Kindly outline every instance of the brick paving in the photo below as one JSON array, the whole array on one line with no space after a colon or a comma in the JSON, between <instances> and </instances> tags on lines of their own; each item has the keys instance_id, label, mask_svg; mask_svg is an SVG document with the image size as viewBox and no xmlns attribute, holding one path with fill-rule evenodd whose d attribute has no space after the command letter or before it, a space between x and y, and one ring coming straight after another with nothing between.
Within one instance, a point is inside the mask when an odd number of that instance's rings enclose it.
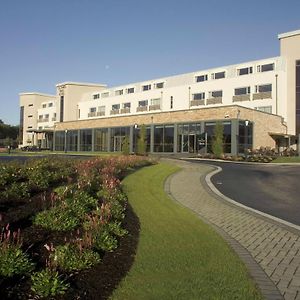
<instances>
[{"instance_id":1,"label":"brick paving","mask_svg":"<svg viewBox=\"0 0 300 300\"><path fill-rule=\"evenodd\" d=\"M288 228L277 222L248 211L240 207L230 204L216 196L206 187L203 180L207 174L214 169L210 166L173 160L177 164L183 169L169 178L166 183L166 190L174 199L193 210L205 221L213 225L238 253L246 264L251 274L267 299L282 299L282 295L285 300L300 300L300 232Z\"/></svg>"}]
</instances>

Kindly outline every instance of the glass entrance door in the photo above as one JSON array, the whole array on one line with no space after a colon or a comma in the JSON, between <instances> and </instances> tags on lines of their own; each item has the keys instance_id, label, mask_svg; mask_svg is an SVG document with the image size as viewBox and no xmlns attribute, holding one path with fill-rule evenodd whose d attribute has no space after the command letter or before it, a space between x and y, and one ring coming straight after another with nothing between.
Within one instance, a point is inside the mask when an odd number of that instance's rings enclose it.
<instances>
[{"instance_id":1,"label":"glass entrance door","mask_svg":"<svg viewBox=\"0 0 300 300\"><path fill-rule=\"evenodd\" d=\"M195 153L197 151L196 146L196 135L194 134L186 134L182 135L182 140L181 138L182 143L181 152L184 153Z\"/></svg>"}]
</instances>

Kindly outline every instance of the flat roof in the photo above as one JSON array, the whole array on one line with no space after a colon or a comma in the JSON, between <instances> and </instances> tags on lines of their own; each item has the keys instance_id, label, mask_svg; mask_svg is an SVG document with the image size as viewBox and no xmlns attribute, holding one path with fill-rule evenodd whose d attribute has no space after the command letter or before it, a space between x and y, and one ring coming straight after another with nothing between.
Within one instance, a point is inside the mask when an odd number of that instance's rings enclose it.
<instances>
[{"instance_id":1,"label":"flat roof","mask_svg":"<svg viewBox=\"0 0 300 300\"><path fill-rule=\"evenodd\" d=\"M289 37L293 36L300 35L300 29L298 30L292 31L280 34L278 34L278 39L286 38Z\"/></svg>"},{"instance_id":2,"label":"flat roof","mask_svg":"<svg viewBox=\"0 0 300 300\"><path fill-rule=\"evenodd\" d=\"M86 83L88 82L62 82L64 83L60 83L55 86L58 87L64 85L71 85L86 86L102 87L107 87L107 85L105 84L88 83Z\"/></svg>"},{"instance_id":3,"label":"flat roof","mask_svg":"<svg viewBox=\"0 0 300 300\"><path fill-rule=\"evenodd\" d=\"M22 93L19 93L20 97L22 95L38 95L48 97L55 97L57 96L53 95L37 92L26 92Z\"/></svg>"}]
</instances>

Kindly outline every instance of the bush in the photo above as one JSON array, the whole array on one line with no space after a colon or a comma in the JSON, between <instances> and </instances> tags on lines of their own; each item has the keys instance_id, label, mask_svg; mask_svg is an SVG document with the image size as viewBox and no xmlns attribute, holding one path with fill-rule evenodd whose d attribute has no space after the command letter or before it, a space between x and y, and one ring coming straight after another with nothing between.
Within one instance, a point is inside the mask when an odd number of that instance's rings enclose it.
<instances>
[{"instance_id":1,"label":"bush","mask_svg":"<svg viewBox=\"0 0 300 300\"><path fill-rule=\"evenodd\" d=\"M54 253L51 252L50 259L55 260L56 264L61 270L68 271L80 270L89 268L96 264L100 262L100 258L99 254L89 249L84 249L80 248L76 245L70 244L65 245L56 247Z\"/></svg>"},{"instance_id":2,"label":"bush","mask_svg":"<svg viewBox=\"0 0 300 300\"><path fill-rule=\"evenodd\" d=\"M218 121L217 121L215 125L214 131L214 135L212 143L212 149L213 153L217 158L221 158L223 154L223 135L224 127L222 123Z\"/></svg>"},{"instance_id":3,"label":"bush","mask_svg":"<svg viewBox=\"0 0 300 300\"><path fill-rule=\"evenodd\" d=\"M69 284L62 280L57 271L54 271L47 268L39 272L34 273L31 277L32 284L31 289L34 293L40 297L46 297L60 295L64 294L69 287Z\"/></svg>"},{"instance_id":4,"label":"bush","mask_svg":"<svg viewBox=\"0 0 300 300\"><path fill-rule=\"evenodd\" d=\"M130 153L130 145L129 136L126 136L123 141L122 146L122 153L125 155L129 155Z\"/></svg>"}]
</instances>

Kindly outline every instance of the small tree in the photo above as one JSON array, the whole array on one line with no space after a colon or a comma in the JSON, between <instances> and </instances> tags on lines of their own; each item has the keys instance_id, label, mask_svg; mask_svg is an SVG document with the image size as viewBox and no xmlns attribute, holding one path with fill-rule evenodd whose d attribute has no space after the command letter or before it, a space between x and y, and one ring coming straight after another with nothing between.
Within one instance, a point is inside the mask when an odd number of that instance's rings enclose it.
<instances>
[{"instance_id":1,"label":"small tree","mask_svg":"<svg viewBox=\"0 0 300 300\"><path fill-rule=\"evenodd\" d=\"M123 138L122 147L122 153L125 155L129 155L130 153L130 146L129 137L127 136L125 136L124 140Z\"/></svg>"},{"instance_id":2,"label":"small tree","mask_svg":"<svg viewBox=\"0 0 300 300\"><path fill-rule=\"evenodd\" d=\"M223 153L223 138L224 128L223 124L219 121L217 121L214 130L214 137L212 143L212 150L214 155L218 158L222 157Z\"/></svg>"},{"instance_id":3,"label":"small tree","mask_svg":"<svg viewBox=\"0 0 300 300\"><path fill-rule=\"evenodd\" d=\"M142 125L140 128L139 137L137 143L137 154L141 155L145 155L146 153L146 129L145 125Z\"/></svg>"}]
</instances>

